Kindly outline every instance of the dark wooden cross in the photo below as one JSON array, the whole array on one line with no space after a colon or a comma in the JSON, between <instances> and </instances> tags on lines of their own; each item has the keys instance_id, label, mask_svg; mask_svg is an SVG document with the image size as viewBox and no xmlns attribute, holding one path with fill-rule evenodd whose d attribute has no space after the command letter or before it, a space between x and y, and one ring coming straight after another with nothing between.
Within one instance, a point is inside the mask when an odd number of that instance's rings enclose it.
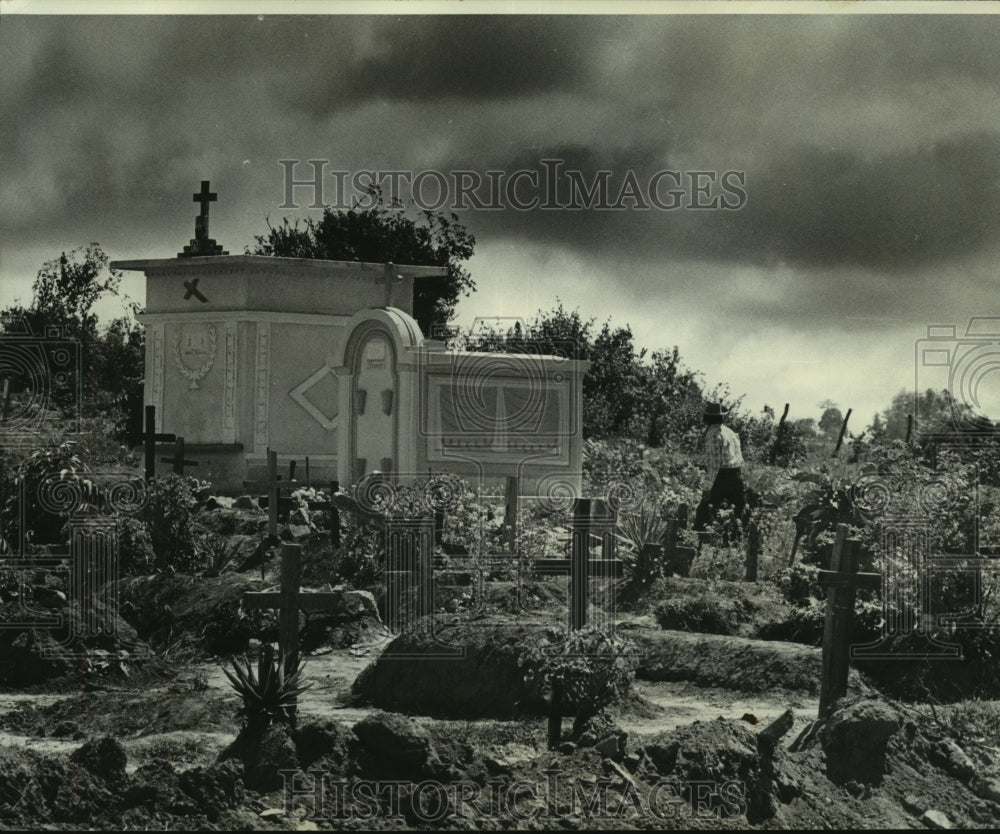
<instances>
[{"instance_id":1,"label":"dark wooden cross","mask_svg":"<svg viewBox=\"0 0 1000 834\"><path fill-rule=\"evenodd\" d=\"M279 507L282 490L301 486L300 482L295 481L293 477L283 481L277 470L277 452L267 448L268 466L268 477L262 481L244 483L245 488L266 491L268 498L268 535L273 538L277 537ZM290 469L290 474L294 476L294 464Z\"/></svg>"},{"instance_id":2,"label":"dark wooden cross","mask_svg":"<svg viewBox=\"0 0 1000 834\"><path fill-rule=\"evenodd\" d=\"M143 438L145 461L145 479L148 483L155 475L155 447L157 442L173 442L177 439L173 433L156 433L155 428L155 406L148 404L145 408L145 420Z\"/></svg>"},{"instance_id":3,"label":"dark wooden cross","mask_svg":"<svg viewBox=\"0 0 1000 834\"><path fill-rule=\"evenodd\" d=\"M279 591L244 592L242 605L247 610L277 609L279 613L279 649L281 656L286 657L286 669L297 663L299 651L298 645L299 613L337 609L342 605L343 595L339 592L300 592L302 546L286 542L282 546L280 573Z\"/></svg>"},{"instance_id":4,"label":"dark wooden cross","mask_svg":"<svg viewBox=\"0 0 1000 834\"><path fill-rule=\"evenodd\" d=\"M882 580L882 574L858 572L860 541L848 538L848 525L838 524L836 530L836 537L831 558L831 569L819 571L819 581L828 588L826 617L824 628L822 656L822 671L818 717L823 720L836 702L847 693L855 598L858 586L878 587Z\"/></svg>"},{"instance_id":5,"label":"dark wooden cross","mask_svg":"<svg viewBox=\"0 0 1000 834\"><path fill-rule=\"evenodd\" d=\"M591 499L580 498L575 501L571 539L571 554L569 559L537 559L534 563L534 570L540 574L553 575L570 575L570 624L573 631L586 627L588 616L589 592L589 579L594 578L619 579L623 573L623 563L612 555L614 524L610 522L611 536L605 540L601 559L589 559L590 536L594 527L605 528L608 524L595 524L591 517Z\"/></svg>"},{"instance_id":6,"label":"dark wooden cross","mask_svg":"<svg viewBox=\"0 0 1000 834\"><path fill-rule=\"evenodd\" d=\"M198 465L197 461L185 459L184 454L184 441L183 437L176 437L175 442L175 449L173 457L162 457L160 462L171 463L173 467L172 472L177 475L183 476L185 467Z\"/></svg>"}]
</instances>

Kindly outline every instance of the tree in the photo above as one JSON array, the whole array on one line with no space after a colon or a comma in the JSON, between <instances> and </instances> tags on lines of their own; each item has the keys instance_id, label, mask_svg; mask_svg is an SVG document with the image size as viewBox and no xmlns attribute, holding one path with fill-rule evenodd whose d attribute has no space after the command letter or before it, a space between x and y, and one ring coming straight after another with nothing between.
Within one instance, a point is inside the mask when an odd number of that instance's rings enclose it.
<instances>
[{"instance_id":1,"label":"tree","mask_svg":"<svg viewBox=\"0 0 1000 834\"><path fill-rule=\"evenodd\" d=\"M375 202L370 208L343 210L326 209L319 220L309 218L301 228L298 219L293 225L286 217L278 227L268 226L268 234L255 236L255 245L246 248L247 254L284 257L405 264L448 267L448 275L441 277L421 278L414 283L414 317L425 334L432 335L453 318L458 299L473 292L476 284L462 264L474 254L475 239L459 221L456 215L422 211L415 221L396 208L385 207L380 190L372 191Z\"/></svg>"},{"instance_id":2,"label":"tree","mask_svg":"<svg viewBox=\"0 0 1000 834\"><path fill-rule=\"evenodd\" d=\"M818 424L820 431L829 438L834 439L838 438L843 421L843 414L836 404L829 400L825 400L819 404L819 408L823 409L821 417Z\"/></svg>"},{"instance_id":3,"label":"tree","mask_svg":"<svg viewBox=\"0 0 1000 834\"><path fill-rule=\"evenodd\" d=\"M141 404L144 354L144 330L133 318L139 310L138 304L130 305L130 316L114 319L102 334L94 308L105 295L119 296L121 273L110 268L108 257L96 242L45 262L38 272L33 285L33 298L30 307L15 305L0 312L0 333L25 333L25 326L36 337L47 338L49 327L59 327L60 336L76 341L80 347L82 386L90 405L106 411L118 423L119 435L127 418L134 419ZM72 384L52 390L52 402L66 406L74 405ZM12 379L14 390L28 381Z\"/></svg>"}]
</instances>

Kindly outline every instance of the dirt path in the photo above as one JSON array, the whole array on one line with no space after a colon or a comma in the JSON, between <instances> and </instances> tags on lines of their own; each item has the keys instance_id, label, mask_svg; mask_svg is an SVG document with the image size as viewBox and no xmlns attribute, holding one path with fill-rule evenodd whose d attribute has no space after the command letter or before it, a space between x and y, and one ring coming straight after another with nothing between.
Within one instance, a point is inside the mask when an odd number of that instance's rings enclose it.
<instances>
[{"instance_id":1,"label":"dirt path","mask_svg":"<svg viewBox=\"0 0 1000 834\"><path fill-rule=\"evenodd\" d=\"M193 665L170 681L143 689L126 689L95 693L49 694L0 693L0 748L28 749L43 754L63 755L77 748L84 738L112 732L129 755L129 771L157 758L168 758L179 766L208 765L234 737L239 727L236 711L240 707L219 662L204 662ZM795 711L797 727L785 738L793 738L799 728L815 715L818 703L808 691L781 695L769 693L748 694L717 686L699 686L687 681L635 681L634 691L648 706L639 712L627 710L617 721L628 733L643 737L699 720L738 719L747 714L757 718L760 730L790 707ZM299 714L302 719L334 720L349 726L374 712L373 708L344 705L353 680L378 655L380 645L366 650L334 650L307 657L306 668L311 687L300 699ZM544 738L544 718L538 717L538 738ZM434 723L434 719L419 718L420 723Z\"/></svg>"}]
</instances>

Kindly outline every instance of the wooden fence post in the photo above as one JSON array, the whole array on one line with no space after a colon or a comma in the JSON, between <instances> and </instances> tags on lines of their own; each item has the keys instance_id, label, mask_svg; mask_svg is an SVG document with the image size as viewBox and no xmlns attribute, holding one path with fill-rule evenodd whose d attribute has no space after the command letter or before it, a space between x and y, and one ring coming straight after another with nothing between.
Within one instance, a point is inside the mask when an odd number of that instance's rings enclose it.
<instances>
[{"instance_id":1,"label":"wooden fence post","mask_svg":"<svg viewBox=\"0 0 1000 834\"><path fill-rule=\"evenodd\" d=\"M786 403L781 417L776 430L775 439L769 454L769 463L774 466L776 459L779 445L788 413L790 404Z\"/></svg>"},{"instance_id":2,"label":"wooden fence post","mask_svg":"<svg viewBox=\"0 0 1000 834\"><path fill-rule=\"evenodd\" d=\"M846 431L849 419L852 413L852 409L849 408L845 416L841 427L836 446L833 452L833 457L836 457L841 447Z\"/></svg>"}]
</instances>

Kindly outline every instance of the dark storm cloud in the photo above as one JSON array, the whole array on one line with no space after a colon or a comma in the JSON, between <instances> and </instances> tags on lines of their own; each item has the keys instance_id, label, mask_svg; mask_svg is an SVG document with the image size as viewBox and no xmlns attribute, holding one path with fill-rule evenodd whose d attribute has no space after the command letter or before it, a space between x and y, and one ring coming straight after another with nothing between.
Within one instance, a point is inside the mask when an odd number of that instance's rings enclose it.
<instances>
[{"instance_id":1,"label":"dark storm cloud","mask_svg":"<svg viewBox=\"0 0 1000 834\"><path fill-rule=\"evenodd\" d=\"M748 172L749 201L746 209L728 218L732 234L722 241L729 256L758 262L778 259L808 267L838 264L892 271L957 256L965 256L996 242L1000 212L1000 134L963 136L868 161L855 154L803 147L764 172Z\"/></svg>"},{"instance_id":2,"label":"dark storm cloud","mask_svg":"<svg viewBox=\"0 0 1000 834\"><path fill-rule=\"evenodd\" d=\"M23 239L89 236L95 219L154 231L163 222L162 201L206 169L247 216L263 217L282 197L265 206L232 170L246 158L271 169L280 189L277 159L302 153L331 158L331 166L364 163L366 155L406 168L540 170L541 159L561 159L588 182L607 169L612 202L630 171L642 186L659 170L745 170L748 202L740 211L624 210L464 212L462 218L483 241L495 235L547 244L585 254L652 260L687 258L730 264L785 264L820 271L835 267L896 270L984 251L997 242L993 219L1000 213L996 80L1000 75L1000 32L996 20L983 18L681 17L289 17L5 18L0 33L5 83L0 86L0 139L6 183L0 228Z\"/></svg>"},{"instance_id":3,"label":"dark storm cloud","mask_svg":"<svg viewBox=\"0 0 1000 834\"><path fill-rule=\"evenodd\" d=\"M598 31L593 21L509 16L475 16L471 17L422 17L379 20L373 25L366 53L352 63L334 54L328 55L314 85L290 86L289 97L296 106L313 115L325 115L333 108L371 99L423 101L454 97L472 99L517 97L556 89L577 87L588 80L589 68L587 43Z\"/></svg>"}]
</instances>

